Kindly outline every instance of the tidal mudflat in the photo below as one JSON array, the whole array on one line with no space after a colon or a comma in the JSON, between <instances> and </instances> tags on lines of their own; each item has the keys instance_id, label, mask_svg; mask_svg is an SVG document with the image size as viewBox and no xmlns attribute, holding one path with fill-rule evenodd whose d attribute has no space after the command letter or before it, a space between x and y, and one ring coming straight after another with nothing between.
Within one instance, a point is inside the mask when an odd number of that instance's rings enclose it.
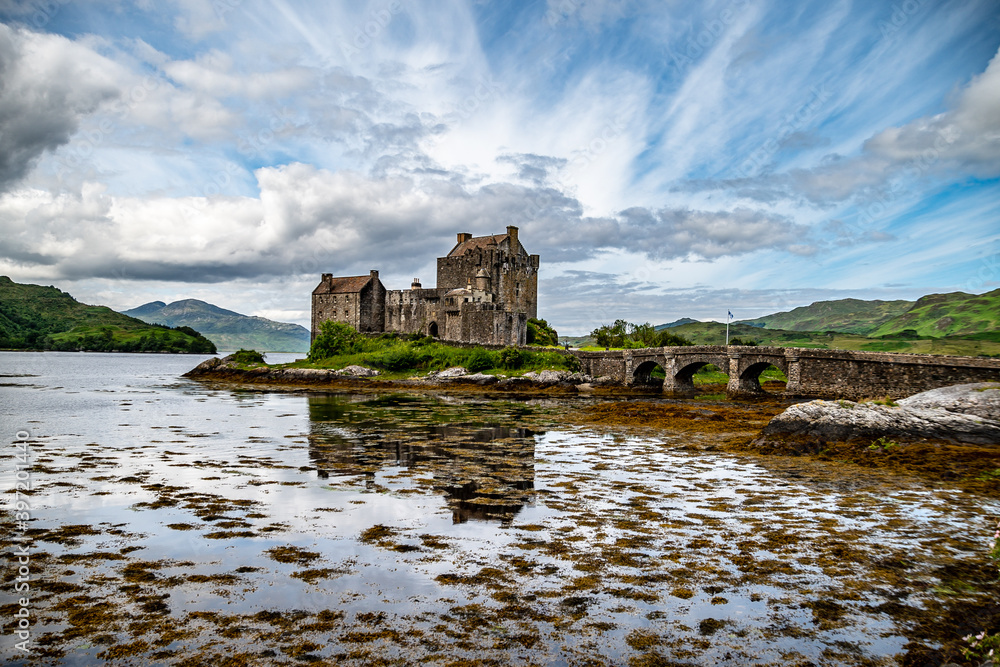
<instances>
[{"instance_id":1,"label":"tidal mudflat","mask_svg":"<svg viewBox=\"0 0 1000 667\"><path fill-rule=\"evenodd\" d=\"M606 401L536 397L521 401L429 394L322 394L237 391L178 379L197 360L131 355L0 355L4 421L30 433L31 517L23 534L12 510L3 514L3 542L31 545L31 655L17 651L10 621L20 604L10 583L2 590L3 659L11 664L260 665L274 664L605 665L869 665L936 664L954 653L954 634L973 628L976 613L997 598L996 570L986 555L1000 501L949 482L808 458L764 457L728 451L724 445L761 427L777 407L707 400L658 401L671 419L609 420ZM19 564L6 554L3 581L14 582ZM12 454L2 463L5 473L14 470Z\"/></svg>"}]
</instances>

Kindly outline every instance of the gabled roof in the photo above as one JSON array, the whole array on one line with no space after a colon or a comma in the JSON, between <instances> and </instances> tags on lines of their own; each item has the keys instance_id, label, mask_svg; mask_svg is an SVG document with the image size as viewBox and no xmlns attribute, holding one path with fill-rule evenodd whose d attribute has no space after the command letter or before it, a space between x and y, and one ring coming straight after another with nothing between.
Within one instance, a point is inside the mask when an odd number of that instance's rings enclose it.
<instances>
[{"instance_id":1,"label":"gabled roof","mask_svg":"<svg viewBox=\"0 0 1000 667\"><path fill-rule=\"evenodd\" d=\"M457 245L447 256L454 257L460 256L477 249L485 249L489 246L497 246L508 237L508 234L495 235L479 237L475 237Z\"/></svg>"},{"instance_id":2,"label":"gabled roof","mask_svg":"<svg viewBox=\"0 0 1000 667\"><path fill-rule=\"evenodd\" d=\"M346 277L334 277L329 281L323 281L314 289L313 294L325 294L358 293L371 281L371 275L366 276Z\"/></svg>"}]
</instances>

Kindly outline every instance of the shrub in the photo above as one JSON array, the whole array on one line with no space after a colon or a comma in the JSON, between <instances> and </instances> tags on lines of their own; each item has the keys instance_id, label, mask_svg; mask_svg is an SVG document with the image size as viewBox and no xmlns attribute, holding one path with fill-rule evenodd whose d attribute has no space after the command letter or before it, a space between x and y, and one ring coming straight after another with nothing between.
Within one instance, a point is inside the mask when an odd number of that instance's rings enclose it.
<instances>
[{"instance_id":1,"label":"shrub","mask_svg":"<svg viewBox=\"0 0 1000 667\"><path fill-rule=\"evenodd\" d=\"M420 360L419 356L415 352L409 345L398 345L370 358L372 364L389 371L401 371L410 370L416 367Z\"/></svg>"},{"instance_id":2,"label":"shrub","mask_svg":"<svg viewBox=\"0 0 1000 667\"><path fill-rule=\"evenodd\" d=\"M744 341L738 337L730 338L729 345L750 346L757 346L758 344L757 342L749 339Z\"/></svg>"},{"instance_id":3,"label":"shrub","mask_svg":"<svg viewBox=\"0 0 1000 667\"><path fill-rule=\"evenodd\" d=\"M529 318L527 322L526 342L530 345L549 346L553 346L558 345L558 333L543 319Z\"/></svg>"},{"instance_id":4,"label":"shrub","mask_svg":"<svg viewBox=\"0 0 1000 667\"><path fill-rule=\"evenodd\" d=\"M481 347L475 347L469 355L465 365L468 370L474 373L483 371L494 368L498 365L497 355Z\"/></svg>"},{"instance_id":5,"label":"shrub","mask_svg":"<svg viewBox=\"0 0 1000 667\"><path fill-rule=\"evenodd\" d=\"M499 354L499 358L501 366L506 369L519 369L523 364L524 358L520 350L514 347L506 347L501 350Z\"/></svg>"},{"instance_id":6,"label":"shrub","mask_svg":"<svg viewBox=\"0 0 1000 667\"><path fill-rule=\"evenodd\" d=\"M256 350L252 350L240 349L232 355L235 362L242 364L264 363L264 355Z\"/></svg>"},{"instance_id":7,"label":"shrub","mask_svg":"<svg viewBox=\"0 0 1000 667\"><path fill-rule=\"evenodd\" d=\"M320 324L320 333L312 343L308 357L309 361L317 361L338 355L356 352L357 343L360 336L356 330L344 323L327 320Z\"/></svg>"}]
</instances>

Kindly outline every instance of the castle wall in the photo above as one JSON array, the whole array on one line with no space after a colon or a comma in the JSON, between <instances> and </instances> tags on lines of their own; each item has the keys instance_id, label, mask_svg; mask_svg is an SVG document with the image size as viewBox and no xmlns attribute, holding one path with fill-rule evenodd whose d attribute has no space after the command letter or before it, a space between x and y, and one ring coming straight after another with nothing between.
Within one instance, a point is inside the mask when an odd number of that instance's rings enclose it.
<instances>
[{"instance_id":1,"label":"castle wall","mask_svg":"<svg viewBox=\"0 0 1000 667\"><path fill-rule=\"evenodd\" d=\"M359 293L344 293L340 294L313 294L312 321L311 339L315 339L319 332L319 326L321 322L328 320L343 322L358 330L361 325L361 302Z\"/></svg>"},{"instance_id":2,"label":"castle wall","mask_svg":"<svg viewBox=\"0 0 1000 667\"><path fill-rule=\"evenodd\" d=\"M528 255L517 239L517 227L507 227L507 235L474 238L469 234L460 234L456 249L468 251L438 259L436 289L421 289L417 281L411 290L386 290L379 280L377 271L371 271L371 280L362 286L360 281L369 277L333 278L331 274L323 274L323 281L313 294L312 311L312 338L318 335L320 322L327 320L343 321L363 333L390 331L407 334L416 333L435 336L444 340L492 345L522 345L526 343L527 319L537 317L537 276L540 258L536 255ZM445 296L457 288L463 292Z\"/></svg>"},{"instance_id":3,"label":"castle wall","mask_svg":"<svg viewBox=\"0 0 1000 667\"><path fill-rule=\"evenodd\" d=\"M385 301L385 330L401 333L422 333L426 335L432 335L431 324L437 324L439 337L443 330L443 315L440 311L440 301L439 290L431 289L420 289L416 290L391 290L386 292Z\"/></svg>"},{"instance_id":4,"label":"castle wall","mask_svg":"<svg viewBox=\"0 0 1000 667\"><path fill-rule=\"evenodd\" d=\"M355 327L357 331L365 333L380 333L385 331L385 320L386 290L379 280L373 280L366 285L358 296L357 315L358 325Z\"/></svg>"},{"instance_id":5,"label":"castle wall","mask_svg":"<svg viewBox=\"0 0 1000 667\"><path fill-rule=\"evenodd\" d=\"M538 255L529 256L521 247L519 253L503 253L503 261L497 269L498 274L493 283L501 302L508 305L511 310L526 313L528 318L537 318L537 293ZM500 246L504 250L503 246L508 244L507 240Z\"/></svg>"}]
</instances>

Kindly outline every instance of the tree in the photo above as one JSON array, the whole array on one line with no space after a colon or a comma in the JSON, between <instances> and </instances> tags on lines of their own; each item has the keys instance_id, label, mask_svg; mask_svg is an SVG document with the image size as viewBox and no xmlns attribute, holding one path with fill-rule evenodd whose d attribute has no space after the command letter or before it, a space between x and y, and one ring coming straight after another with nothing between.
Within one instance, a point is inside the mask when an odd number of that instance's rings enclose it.
<instances>
[{"instance_id":1,"label":"tree","mask_svg":"<svg viewBox=\"0 0 1000 667\"><path fill-rule=\"evenodd\" d=\"M657 332L654 326L648 322L641 324L635 324L619 319L611 325L604 325L592 331L591 335L599 346L610 348L620 348L629 349L647 347L656 347L668 345L692 345L692 343L680 336L665 332Z\"/></svg>"}]
</instances>

